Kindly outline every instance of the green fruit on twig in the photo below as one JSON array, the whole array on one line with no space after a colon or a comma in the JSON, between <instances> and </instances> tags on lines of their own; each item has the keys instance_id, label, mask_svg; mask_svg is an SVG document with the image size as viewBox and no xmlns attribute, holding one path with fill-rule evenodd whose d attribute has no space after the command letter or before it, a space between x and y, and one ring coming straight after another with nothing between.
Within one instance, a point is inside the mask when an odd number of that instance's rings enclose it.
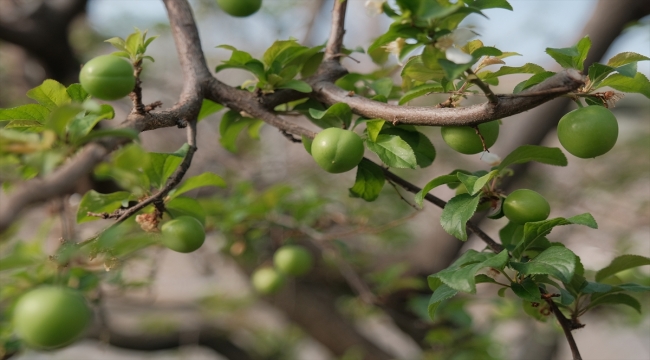
<instances>
[{"instance_id":1,"label":"green fruit on twig","mask_svg":"<svg viewBox=\"0 0 650 360\"><path fill-rule=\"evenodd\" d=\"M183 253L189 253L194 251L201 247L205 239L205 233L204 228L200 221L191 216L180 216L162 225L161 230L163 245L172 250Z\"/></svg>"},{"instance_id":2,"label":"green fruit on twig","mask_svg":"<svg viewBox=\"0 0 650 360\"><path fill-rule=\"evenodd\" d=\"M251 15L255 13L261 8L262 0L217 0L217 4L221 7L223 11L232 16L239 17L246 17Z\"/></svg>"},{"instance_id":3,"label":"green fruit on twig","mask_svg":"<svg viewBox=\"0 0 650 360\"><path fill-rule=\"evenodd\" d=\"M546 199L541 195L534 191L526 189L520 189L514 191L507 197L503 203L503 211L506 217L512 222L518 224L523 224L529 222L535 222L547 219L550 213L550 206Z\"/></svg>"},{"instance_id":4,"label":"green fruit on twig","mask_svg":"<svg viewBox=\"0 0 650 360\"><path fill-rule=\"evenodd\" d=\"M476 154L484 151L483 144L480 138L473 127L465 126L446 126L441 128L441 133L444 141L453 149L464 154ZM498 137L499 131L499 121L492 121L478 125L479 130L484 139L486 148L489 148L494 145Z\"/></svg>"},{"instance_id":5,"label":"green fruit on twig","mask_svg":"<svg viewBox=\"0 0 650 360\"><path fill-rule=\"evenodd\" d=\"M276 292L281 289L284 284L285 280L284 276L276 270L272 268L267 267L256 270L252 275L251 279L254 289L258 292L262 294L268 295Z\"/></svg>"},{"instance_id":6,"label":"green fruit on twig","mask_svg":"<svg viewBox=\"0 0 650 360\"><path fill-rule=\"evenodd\" d=\"M618 124L614 115L607 109L601 106L588 106L571 111L563 116L558 124L557 130L559 141L566 150L573 155L580 158L593 158L604 154L613 148L617 140L618 134Z\"/></svg>"},{"instance_id":7,"label":"green fruit on twig","mask_svg":"<svg viewBox=\"0 0 650 360\"><path fill-rule=\"evenodd\" d=\"M78 292L72 289L54 286L44 286L28 292L19 298L13 311L13 325L18 336L29 346L44 349L53 349L68 345L78 338L90 323L93 315L84 297Z\"/></svg>"},{"instance_id":8,"label":"green fruit on twig","mask_svg":"<svg viewBox=\"0 0 650 360\"><path fill-rule=\"evenodd\" d=\"M328 128L318 133L311 144L311 153L314 159L321 168L331 173L342 173L354 169L362 160L364 153L364 147L362 139L355 133L351 131L338 128Z\"/></svg>"},{"instance_id":9,"label":"green fruit on twig","mask_svg":"<svg viewBox=\"0 0 650 360\"><path fill-rule=\"evenodd\" d=\"M311 270L313 263L313 259L311 254L308 250L301 246L293 245L286 245L277 250L273 257L275 267L284 274L296 276L304 275Z\"/></svg>"},{"instance_id":10,"label":"green fruit on twig","mask_svg":"<svg viewBox=\"0 0 650 360\"><path fill-rule=\"evenodd\" d=\"M86 63L81 70L79 76L80 82L83 88L91 95L96 98L104 100L116 100L126 96L132 91L135 85L135 78L132 65L125 59L114 55L103 55L94 58Z\"/></svg>"}]
</instances>

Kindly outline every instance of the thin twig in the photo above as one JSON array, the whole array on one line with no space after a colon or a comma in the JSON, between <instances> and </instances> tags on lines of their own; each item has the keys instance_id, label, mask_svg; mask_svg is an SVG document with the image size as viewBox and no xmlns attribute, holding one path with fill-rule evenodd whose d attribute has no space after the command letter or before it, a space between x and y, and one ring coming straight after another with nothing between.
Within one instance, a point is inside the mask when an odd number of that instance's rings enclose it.
<instances>
[{"instance_id":1,"label":"thin twig","mask_svg":"<svg viewBox=\"0 0 650 360\"><path fill-rule=\"evenodd\" d=\"M558 320L562 328L572 353L573 360L582 360L582 358L576 343L573 337L571 332L573 328L570 320L566 318L557 305L551 298L543 298L547 303Z\"/></svg>"},{"instance_id":2,"label":"thin twig","mask_svg":"<svg viewBox=\"0 0 650 360\"><path fill-rule=\"evenodd\" d=\"M484 82L470 69L466 70L469 75L468 80L472 83L478 86L484 93L488 99L491 104L495 105L499 103L499 98L493 93L488 84Z\"/></svg>"}]
</instances>

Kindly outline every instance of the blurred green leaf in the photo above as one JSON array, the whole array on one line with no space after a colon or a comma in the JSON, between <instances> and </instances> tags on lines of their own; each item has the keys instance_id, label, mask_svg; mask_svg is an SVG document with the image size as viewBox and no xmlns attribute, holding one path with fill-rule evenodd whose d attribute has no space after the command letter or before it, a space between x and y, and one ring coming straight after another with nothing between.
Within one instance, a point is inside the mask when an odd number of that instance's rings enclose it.
<instances>
[{"instance_id":1,"label":"blurred green leaf","mask_svg":"<svg viewBox=\"0 0 650 360\"><path fill-rule=\"evenodd\" d=\"M621 255L612 260L610 264L596 273L595 280L599 282L605 279L622 271L633 268L646 265L650 265L650 258L638 255Z\"/></svg>"},{"instance_id":2,"label":"blurred green leaf","mask_svg":"<svg viewBox=\"0 0 650 360\"><path fill-rule=\"evenodd\" d=\"M130 199L131 195L129 192L123 191L106 194L99 193L94 190L89 190L82 198L77 213L77 224L100 219L99 217L91 216L87 214L88 212L99 213L110 213L121 207L124 203Z\"/></svg>"},{"instance_id":3,"label":"blurred green leaf","mask_svg":"<svg viewBox=\"0 0 650 360\"><path fill-rule=\"evenodd\" d=\"M352 197L359 197L370 202L375 200L379 195L385 183L385 177L381 168L381 167L370 161L365 159L362 159L357 168L357 172L355 182L352 188L348 189Z\"/></svg>"},{"instance_id":4,"label":"blurred green leaf","mask_svg":"<svg viewBox=\"0 0 650 360\"><path fill-rule=\"evenodd\" d=\"M62 106L70 103L71 99L66 90L65 86L54 80L46 79L42 84L28 91L27 96L52 111Z\"/></svg>"}]
</instances>

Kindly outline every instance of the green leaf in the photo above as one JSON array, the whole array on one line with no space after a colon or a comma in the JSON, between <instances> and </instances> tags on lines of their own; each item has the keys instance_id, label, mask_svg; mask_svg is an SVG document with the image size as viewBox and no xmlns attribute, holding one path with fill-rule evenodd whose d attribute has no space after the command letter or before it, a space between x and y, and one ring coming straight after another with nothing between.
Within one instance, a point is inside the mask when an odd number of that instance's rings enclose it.
<instances>
[{"instance_id":1,"label":"green leaf","mask_svg":"<svg viewBox=\"0 0 650 360\"><path fill-rule=\"evenodd\" d=\"M444 175L435 178L427 183L422 189L422 190L415 194L415 202L418 207L422 207L424 199L426 195L430 191L434 188L446 184L447 184L459 181L456 175Z\"/></svg>"},{"instance_id":2,"label":"green leaf","mask_svg":"<svg viewBox=\"0 0 650 360\"><path fill-rule=\"evenodd\" d=\"M277 87L279 89L291 89L304 93L311 93L312 89L310 85L304 81L300 80L290 80Z\"/></svg>"},{"instance_id":3,"label":"green leaf","mask_svg":"<svg viewBox=\"0 0 650 360\"><path fill-rule=\"evenodd\" d=\"M520 242L523 236L524 225L516 224L512 222L508 222L499 232L499 235L501 242L506 248L511 249ZM516 257L514 253L512 254Z\"/></svg>"},{"instance_id":4,"label":"green leaf","mask_svg":"<svg viewBox=\"0 0 650 360\"><path fill-rule=\"evenodd\" d=\"M484 77L484 79L495 78L505 75L514 74L520 74L525 73L536 74L540 73L545 72L544 68L536 64L531 63L527 63L522 66L518 67L503 66L497 71L489 74Z\"/></svg>"},{"instance_id":5,"label":"green leaf","mask_svg":"<svg viewBox=\"0 0 650 360\"><path fill-rule=\"evenodd\" d=\"M226 183L221 177L213 173L209 172L204 173L196 176L191 177L187 179L179 186L170 193L169 197L171 199L175 198L184 193L197 188L206 186L225 187Z\"/></svg>"},{"instance_id":6,"label":"green leaf","mask_svg":"<svg viewBox=\"0 0 650 360\"><path fill-rule=\"evenodd\" d=\"M393 88L393 80L390 78L383 78L370 83L370 87L374 90L377 95L382 95L388 98L390 95Z\"/></svg>"},{"instance_id":7,"label":"green leaf","mask_svg":"<svg viewBox=\"0 0 650 360\"><path fill-rule=\"evenodd\" d=\"M433 293L429 301L428 306L428 314L431 320L434 320L434 316L437 309L442 302L455 296L459 292L446 285L439 279L435 277L430 276L428 277L429 285L433 289Z\"/></svg>"},{"instance_id":8,"label":"green leaf","mask_svg":"<svg viewBox=\"0 0 650 360\"><path fill-rule=\"evenodd\" d=\"M242 117L240 114L231 110L223 114L220 125L220 134L221 136L219 140L220 144L226 149L231 152L237 152L236 140L241 132L246 128L254 127L260 122L256 119Z\"/></svg>"},{"instance_id":9,"label":"green leaf","mask_svg":"<svg viewBox=\"0 0 650 360\"><path fill-rule=\"evenodd\" d=\"M595 280L599 282L605 279L622 271L633 268L646 265L650 265L650 258L645 257L638 255L622 255L612 260L610 264L596 273Z\"/></svg>"},{"instance_id":10,"label":"green leaf","mask_svg":"<svg viewBox=\"0 0 650 360\"><path fill-rule=\"evenodd\" d=\"M75 145L79 146L87 143L95 139L105 137L121 137L128 138L133 140L137 140L139 138L139 134L137 130L128 128L116 128L112 129L103 129L95 130L91 131L88 135L82 137L76 140Z\"/></svg>"},{"instance_id":11,"label":"green leaf","mask_svg":"<svg viewBox=\"0 0 650 360\"><path fill-rule=\"evenodd\" d=\"M496 8L500 8L512 11L513 9L511 5L505 0L476 0L468 4L471 6L482 10L487 9Z\"/></svg>"},{"instance_id":12,"label":"green leaf","mask_svg":"<svg viewBox=\"0 0 650 360\"><path fill-rule=\"evenodd\" d=\"M431 165L435 158L436 154L436 150L428 137L413 128L412 129L408 129L403 126L398 127L394 127L384 127L380 134L390 135L394 135L398 136L408 144L413 151L416 158L417 165L423 168Z\"/></svg>"},{"instance_id":13,"label":"green leaf","mask_svg":"<svg viewBox=\"0 0 650 360\"><path fill-rule=\"evenodd\" d=\"M123 203L127 202L131 196L130 192L123 191L107 194L103 194L99 193L94 190L90 190L82 197L77 213L77 224L100 219L99 217L89 216L87 214L88 212L99 213L110 213L121 207Z\"/></svg>"},{"instance_id":14,"label":"green leaf","mask_svg":"<svg viewBox=\"0 0 650 360\"><path fill-rule=\"evenodd\" d=\"M162 188L166 183L167 179L171 176L180 164L182 163L184 155L178 152L172 153L149 153L149 161L148 166L143 169L149 180L151 185L158 188ZM180 149L186 148L188 144L184 144Z\"/></svg>"},{"instance_id":15,"label":"green leaf","mask_svg":"<svg viewBox=\"0 0 650 360\"><path fill-rule=\"evenodd\" d=\"M520 83L513 88L513 93L518 93L530 87L540 83L556 74L550 71L545 71L540 73L539 73L532 76L527 80Z\"/></svg>"},{"instance_id":16,"label":"green leaf","mask_svg":"<svg viewBox=\"0 0 650 360\"><path fill-rule=\"evenodd\" d=\"M412 148L403 140L399 136L391 135L387 135L379 134L376 142L366 141L368 149L376 153L385 164L390 167L415 169L417 164L416 158Z\"/></svg>"},{"instance_id":17,"label":"green leaf","mask_svg":"<svg viewBox=\"0 0 650 360\"><path fill-rule=\"evenodd\" d=\"M304 49L309 49L300 45L294 40L277 40L267 49L263 55L262 60L267 67L270 67L273 63L275 61L282 65L286 64L290 60L299 55L298 52Z\"/></svg>"},{"instance_id":18,"label":"green leaf","mask_svg":"<svg viewBox=\"0 0 650 360\"><path fill-rule=\"evenodd\" d=\"M448 233L463 241L467 240L466 222L472 217L476 210L481 196L471 196L468 194L461 194L452 198L443 209L440 220L444 230Z\"/></svg>"},{"instance_id":19,"label":"green leaf","mask_svg":"<svg viewBox=\"0 0 650 360\"><path fill-rule=\"evenodd\" d=\"M203 99L201 108L198 115L197 120L198 121L199 121L210 115L219 111L224 108L224 106L220 104L207 99Z\"/></svg>"},{"instance_id":20,"label":"green leaf","mask_svg":"<svg viewBox=\"0 0 650 360\"><path fill-rule=\"evenodd\" d=\"M570 282L575 270L575 263L576 255L570 250L562 246L551 246L536 257L530 261L525 263L515 262L510 263L512 267L523 275L547 274L555 277L565 283Z\"/></svg>"},{"instance_id":21,"label":"green leaf","mask_svg":"<svg viewBox=\"0 0 650 360\"><path fill-rule=\"evenodd\" d=\"M117 49L122 51L126 51L126 44L124 40L122 38L118 37L114 37L103 41L109 43L115 47Z\"/></svg>"},{"instance_id":22,"label":"green leaf","mask_svg":"<svg viewBox=\"0 0 650 360\"><path fill-rule=\"evenodd\" d=\"M57 108L70 103L71 99L66 90L65 86L54 80L46 79L42 84L28 91L27 96L36 101L47 108L51 111L55 110Z\"/></svg>"},{"instance_id":23,"label":"green leaf","mask_svg":"<svg viewBox=\"0 0 650 360\"><path fill-rule=\"evenodd\" d=\"M46 124L47 128L51 129L61 138L65 138L66 133L66 129L71 122L82 112L82 108L76 104L69 104L54 109L50 114L49 118Z\"/></svg>"},{"instance_id":24,"label":"green leaf","mask_svg":"<svg viewBox=\"0 0 650 360\"><path fill-rule=\"evenodd\" d=\"M91 96L86 91L80 84L76 83L68 86L66 90L67 94L68 94L72 101L81 103L88 99Z\"/></svg>"},{"instance_id":25,"label":"green leaf","mask_svg":"<svg viewBox=\"0 0 650 360\"><path fill-rule=\"evenodd\" d=\"M27 267L38 264L41 264L46 261L45 256L40 249L38 253L33 250L34 246L31 244L27 244L23 242L18 242L8 253L8 254L0 259L0 271L3 271Z\"/></svg>"},{"instance_id":26,"label":"green leaf","mask_svg":"<svg viewBox=\"0 0 650 360\"><path fill-rule=\"evenodd\" d=\"M468 194L473 196L480 192L483 187L493 178L498 174L498 170L493 170L487 174L480 177L465 174L461 172L457 173L457 178L465 185Z\"/></svg>"},{"instance_id":27,"label":"green leaf","mask_svg":"<svg viewBox=\"0 0 650 360\"><path fill-rule=\"evenodd\" d=\"M524 230L523 239L518 244L513 253L513 257L518 258L537 240L549 234L554 227L574 224L587 226L591 228L597 228L597 223L589 213L586 213L566 219L560 217L537 222L532 222L524 224Z\"/></svg>"},{"instance_id":28,"label":"green leaf","mask_svg":"<svg viewBox=\"0 0 650 360\"><path fill-rule=\"evenodd\" d=\"M595 63L589 66L588 75L591 82L594 88L598 88L600 86L600 82L608 75L616 70L615 68L605 65L599 63Z\"/></svg>"},{"instance_id":29,"label":"green leaf","mask_svg":"<svg viewBox=\"0 0 650 360\"><path fill-rule=\"evenodd\" d=\"M442 92L443 88L438 84L424 84L415 87L404 93L404 95L399 99L399 105L402 105L416 98L432 93L438 92Z\"/></svg>"},{"instance_id":30,"label":"green leaf","mask_svg":"<svg viewBox=\"0 0 650 360\"><path fill-rule=\"evenodd\" d=\"M404 66L401 73L403 80L413 80L417 81L424 82L432 80L435 81L439 81L443 79L445 75L445 73L436 61L436 68L432 69L423 63L422 56L418 55L419 56L414 56L409 59Z\"/></svg>"},{"instance_id":31,"label":"green leaf","mask_svg":"<svg viewBox=\"0 0 650 360\"><path fill-rule=\"evenodd\" d=\"M309 109L309 113L312 118L319 120L324 124L327 125L322 128L335 127L342 127L349 128L351 122L352 116L352 112L348 104L344 103L336 103L323 111L311 108Z\"/></svg>"},{"instance_id":32,"label":"green leaf","mask_svg":"<svg viewBox=\"0 0 650 360\"><path fill-rule=\"evenodd\" d=\"M349 188L350 196L355 197L359 197L370 202L375 200L379 195L385 183L385 177L381 167L370 161L365 159L362 159L357 168L357 172L355 182L352 188Z\"/></svg>"},{"instance_id":33,"label":"green leaf","mask_svg":"<svg viewBox=\"0 0 650 360\"><path fill-rule=\"evenodd\" d=\"M650 98L650 83L643 73L637 72L637 74L632 78L618 74L614 74L608 77L600 83L599 87L603 87L608 86L620 91L625 92L634 93L638 93L642 94L648 98Z\"/></svg>"},{"instance_id":34,"label":"green leaf","mask_svg":"<svg viewBox=\"0 0 650 360\"><path fill-rule=\"evenodd\" d=\"M35 121L41 124L44 123L50 113L49 109L41 105L37 104L28 104L12 108L4 109L0 109L0 122L5 121Z\"/></svg>"},{"instance_id":35,"label":"green leaf","mask_svg":"<svg viewBox=\"0 0 650 360\"><path fill-rule=\"evenodd\" d=\"M609 59L606 65L616 68L621 66L640 61L645 61L650 60L650 58L640 54L632 52L623 52L616 55Z\"/></svg>"},{"instance_id":36,"label":"green leaf","mask_svg":"<svg viewBox=\"0 0 650 360\"><path fill-rule=\"evenodd\" d=\"M370 141L375 142L376 142L377 138L385 123L385 120L381 119L374 119L366 121L366 127L367 131Z\"/></svg>"},{"instance_id":37,"label":"green leaf","mask_svg":"<svg viewBox=\"0 0 650 360\"><path fill-rule=\"evenodd\" d=\"M114 109L109 105L103 104L98 112L94 113L80 114L70 121L67 128L69 137L72 142L76 142L80 139L88 135L98 122L105 119L112 119L114 116Z\"/></svg>"},{"instance_id":38,"label":"green leaf","mask_svg":"<svg viewBox=\"0 0 650 360\"><path fill-rule=\"evenodd\" d=\"M205 211L201 205L198 201L192 198L188 197L179 196L170 200L170 201L165 204L167 212L170 214L172 218L176 218L180 216L190 216L194 217L198 220L205 226L206 215Z\"/></svg>"},{"instance_id":39,"label":"green leaf","mask_svg":"<svg viewBox=\"0 0 650 360\"><path fill-rule=\"evenodd\" d=\"M616 304L626 305L633 308L639 313L641 313L641 305L638 300L631 296L626 294L620 293L610 294L599 297L597 299L593 299L586 309L591 309L597 306L609 304L610 305L618 305Z\"/></svg>"},{"instance_id":40,"label":"green leaf","mask_svg":"<svg viewBox=\"0 0 650 360\"><path fill-rule=\"evenodd\" d=\"M546 53L554 59L564 68L572 68L580 71L584 71L584 62L591 46L591 41L587 35L574 46L569 48L561 48L557 49L551 48L546 48Z\"/></svg>"},{"instance_id":41,"label":"green leaf","mask_svg":"<svg viewBox=\"0 0 650 360\"><path fill-rule=\"evenodd\" d=\"M541 293L538 286L530 277L526 277L521 283L511 283L511 288L516 295L522 299L533 302L541 302Z\"/></svg>"},{"instance_id":42,"label":"green leaf","mask_svg":"<svg viewBox=\"0 0 650 360\"><path fill-rule=\"evenodd\" d=\"M431 275L440 279L445 284L454 290L472 293L476 293L476 286L475 277L477 272L483 269L488 268L503 269L506 265L508 261L508 252L504 250L498 254L484 252L484 253L473 252L466 256L462 256L448 268L441 271L435 274Z\"/></svg>"},{"instance_id":43,"label":"green leaf","mask_svg":"<svg viewBox=\"0 0 650 360\"><path fill-rule=\"evenodd\" d=\"M471 61L465 64L457 64L449 60L445 59L439 59L438 62L443 70L445 74L446 79L450 81L458 78L467 70L473 65L475 61Z\"/></svg>"},{"instance_id":44,"label":"green leaf","mask_svg":"<svg viewBox=\"0 0 650 360\"><path fill-rule=\"evenodd\" d=\"M498 170L502 170L509 165L534 161L550 165L565 166L568 164L567 158L559 148L551 148L533 145L522 145L510 153L498 166Z\"/></svg>"}]
</instances>

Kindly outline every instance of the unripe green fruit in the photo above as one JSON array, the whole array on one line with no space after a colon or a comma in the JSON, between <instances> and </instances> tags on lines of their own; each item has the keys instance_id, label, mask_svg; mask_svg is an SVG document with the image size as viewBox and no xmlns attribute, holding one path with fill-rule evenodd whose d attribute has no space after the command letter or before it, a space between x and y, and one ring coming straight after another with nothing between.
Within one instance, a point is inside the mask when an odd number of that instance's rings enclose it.
<instances>
[{"instance_id":1,"label":"unripe green fruit","mask_svg":"<svg viewBox=\"0 0 650 360\"><path fill-rule=\"evenodd\" d=\"M132 66L126 59L112 55L103 55L94 58L84 65L79 75L80 82L83 88L92 96L103 100L116 100L126 96L132 91L135 85L135 79Z\"/></svg>"},{"instance_id":2,"label":"unripe green fruit","mask_svg":"<svg viewBox=\"0 0 650 360\"><path fill-rule=\"evenodd\" d=\"M201 247L205 239L205 232L203 226L199 220L191 216L180 216L162 225L161 230L162 237L161 241L163 245L172 250L183 253L189 253L194 251Z\"/></svg>"},{"instance_id":3,"label":"unripe green fruit","mask_svg":"<svg viewBox=\"0 0 650 360\"><path fill-rule=\"evenodd\" d=\"M546 199L541 195L534 191L526 189L519 189L514 191L507 197L503 203L503 211L506 217L512 222L518 224L523 224L529 222L535 222L547 219L550 213L550 206Z\"/></svg>"},{"instance_id":4,"label":"unripe green fruit","mask_svg":"<svg viewBox=\"0 0 650 360\"><path fill-rule=\"evenodd\" d=\"M614 115L607 109L601 106L588 106L571 111L563 116L558 124L557 130L559 141L566 150L573 155L580 158L593 158L604 154L613 148L617 140L618 134L618 124Z\"/></svg>"},{"instance_id":5,"label":"unripe green fruit","mask_svg":"<svg viewBox=\"0 0 650 360\"><path fill-rule=\"evenodd\" d=\"M284 276L273 268L267 268L269 267L256 270L253 274L251 278L252 284L255 290L260 293L266 295L274 293L281 289L284 284L285 280Z\"/></svg>"},{"instance_id":6,"label":"unripe green fruit","mask_svg":"<svg viewBox=\"0 0 650 360\"><path fill-rule=\"evenodd\" d=\"M74 341L85 329L91 321L92 314L84 297L78 292L68 288L53 286L44 286L30 291L19 298L13 311L13 325L19 337L29 346L44 349L52 349L68 345Z\"/></svg>"},{"instance_id":7,"label":"unripe green fruit","mask_svg":"<svg viewBox=\"0 0 650 360\"><path fill-rule=\"evenodd\" d=\"M217 0L217 4L221 7L223 11L232 16L239 17L246 17L251 15L255 13L261 8L262 0Z\"/></svg>"},{"instance_id":8,"label":"unripe green fruit","mask_svg":"<svg viewBox=\"0 0 650 360\"><path fill-rule=\"evenodd\" d=\"M313 259L311 254L308 250L301 246L293 245L286 245L277 250L273 257L275 267L284 274L296 276L304 275L311 270L313 263Z\"/></svg>"},{"instance_id":9,"label":"unripe green fruit","mask_svg":"<svg viewBox=\"0 0 650 360\"><path fill-rule=\"evenodd\" d=\"M476 154L483 151L483 145L479 136L474 128L467 126L446 126L441 128L441 133L444 141L453 149L464 154ZM494 145L498 137L499 131L499 121L492 121L478 125L479 130L484 139L486 147L489 148Z\"/></svg>"},{"instance_id":10,"label":"unripe green fruit","mask_svg":"<svg viewBox=\"0 0 650 360\"><path fill-rule=\"evenodd\" d=\"M341 173L351 170L357 166L363 158L364 152L364 147L362 139L355 133L351 131L338 128L328 128L318 133L311 144L311 154L319 166L330 173Z\"/></svg>"}]
</instances>

